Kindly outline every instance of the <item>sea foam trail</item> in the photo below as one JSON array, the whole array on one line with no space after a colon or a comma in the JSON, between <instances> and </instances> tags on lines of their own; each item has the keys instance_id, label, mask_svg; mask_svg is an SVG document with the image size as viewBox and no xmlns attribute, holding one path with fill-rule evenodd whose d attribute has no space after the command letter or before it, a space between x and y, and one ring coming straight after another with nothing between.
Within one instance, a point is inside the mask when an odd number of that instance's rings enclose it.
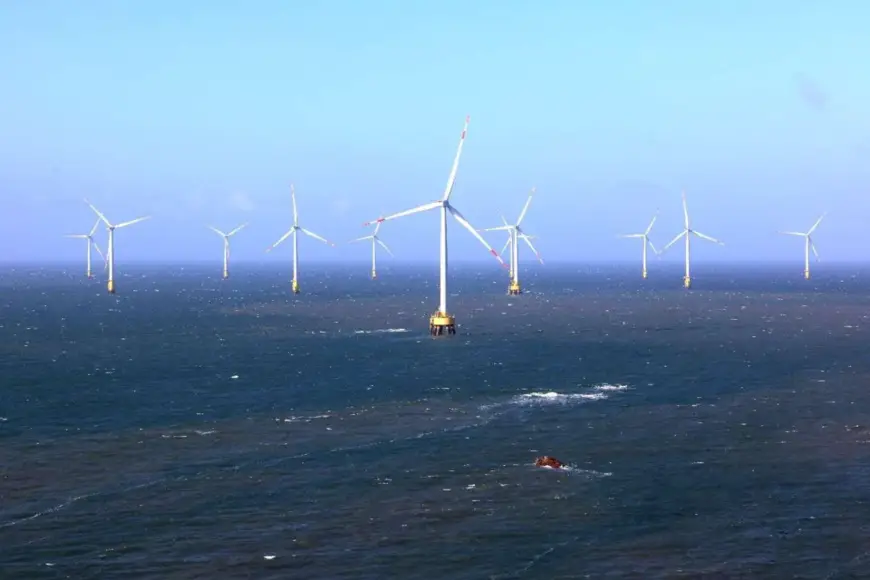
<instances>
[{"instance_id":1,"label":"sea foam trail","mask_svg":"<svg viewBox=\"0 0 870 580\"><path fill-rule=\"evenodd\" d=\"M554 403L565 404L587 400L600 400L607 399L608 395L599 392L591 393L577 393L567 394L550 391L548 392L535 392L520 394L513 398L511 402L517 404L543 404Z\"/></svg>"}]
</instances>

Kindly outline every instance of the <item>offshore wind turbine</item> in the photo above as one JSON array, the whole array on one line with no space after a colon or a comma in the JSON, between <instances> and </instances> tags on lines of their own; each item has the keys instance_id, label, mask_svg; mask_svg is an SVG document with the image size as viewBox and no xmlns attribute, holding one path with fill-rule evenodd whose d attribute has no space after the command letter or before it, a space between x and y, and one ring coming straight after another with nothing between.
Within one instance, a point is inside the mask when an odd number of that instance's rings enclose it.
<instances>
[{"instance_id":1,"label":"offshore wind turbine","mask_svg":"<svg viewBox=\"0 0 870 580\"><path fill-rule=\"evenodd\" d=\"M695 230L690 227L690 223L686 200L685 191L682 194L682 201L684 213L684 230L679 234L663 248L662 252L666 251L670 246L677 242L680 238L685 237L685 274L683 279L684 285L687 289L691 287L690 261L690 241L693 234L698 237L715 243L720 245L724 245L724 243L716 239Z\"/></svg>"},{"instance_id":2,"label":"offshore wind turbine","mask_svg":"<svg viewBox=\"0 0 870 580\"><path fill-rule=\"evenodd\" d=\"M519 281L519 245L518 240L522 238L535 254L539 262L543 263L539 253L526 235L520 225L526 214L535 192L534 186L530 192L527 200L515 224L509 224L503 216L501 216L503 226L484 229L483 231L508 231L509 235L508 245L511 247L510 270L510 280L508 292L511 295L517 295L521 293L521 287Z\"/></svg>"},{"instance_id":3,"label":"offshore wind turbine","mask_svg":"<svg viewBox=\"0 0 870 580\"><path fill-rule=\"evenodd\" d=\"M382 222L377 222L372 235L359 238L351 241L350 243L360 242L366 240L371 240L372 250L372 258L371 277L373 280L377 278L376 261L376 249L377 245L381 245L387 253L393 256L393 254L387 245L378 237L378 233L381 226Z\"/></svg>"},{"instance_id":4,"label":"offshore wind turbine","mask_svg":"<svg viewBox=\"0 0 870 580\"><path fill-rule=\"evenodd\" d=\"M295 187L291 183L291 194L293 210L293 217L294 221L292 227L265 251L267 252L271 251L290 236L293 235L293 269L292 290L294 294L299 294L300 290L298 279L298 232L301 232L310 237L334 247L335 244L316 234L306 229L299 226L298 213L295 192Z\"/></svg>"},{"instance_id":5,"label":"offshore wind turbine","mask_svg":"<svg viewBox=\"0 0 870 580\"><path fill-rule=\"evenodd\" d=\"M459 211L450 202L450 198L454 185L470 118L466 117L456 153L446 186L441 199L430 203L426 204L363 224L365 226L435 209L440 209L440 298L438 310L430 316L430 333L434 336L446 334L456 334L455 317L449 313L447 306L447 276L448 260L447 237L447 214L449 213L482 244L503 266L507 267L500 256L472 226Z\"/></svg>"},{"instance_id":6,"label":"offshore wind turbine","mask_svg":"<svg viewBox=\"0 0 870 580\"><path fill-rule=\"evenodd\" d=\"M653 251L657 256L659 253L652 242L649 238L649 234L657 218L655 214L647 228L643 233L622 235L621 238L640 238L643 240L642 261L642 278L645 279L648 277L647 266L647 247L651 247Z\"/></svg>"},{"instance_id":7,"label":"offshore wind turbine","mask_svg":"<svg viewBox=\"0 0 870 580\"><path fill-rule=\"evenodd\" d=\"M827 213L821 215L811 228L806 233L789 231L781 232L781 234L797 236L801 236L805 238L805 259L804 278L808 280L810 279L810 249L815 255L818 262L819 256L811 237L812 234L816 229Z\"/></svg>"},{"instance_id":8,"label":"offshore wind turbine","mask_svg":"<svg viewBox=\"0 0 870 580\"><path fill-rule=\"evenodd\" d=\"M86 273L86 277L89 279L93 278L92 272L91 247L95 248L98 253L105 263L106 259L93 237L100 223L100 219L97 219L93 227L88 234L69 234L64 237L82 239L87 239L87 249L86 258L87 262Z\"/></svg>"},{"instance_id":9,"label":"offshore wind turbine","mask_svg":"<svg viewBox=\"0 0 870 580\"><path fill-rule=\"evenodd\" d=\"M225 281L229 277L228 270L228 265L230 253L230 247L229 238L237 233L248 224L244 223L228 233L225 233L214 227L209 225L207 227L219 235L223 238L223 270L222 277Z\"/></svg>"},{"instance_id":10,"label":"offshore wind turbine","mask_svg":"<svg viewBox=\"0 0 870 580\"><path fill-rule=\"evenodd\" d=\"M146 216L114 225L109 222L105 216L86 199L84 200L106 226L108 231L108 242L107 259L109 272L107 286L108 292L114 294L116 290L114 280L115 247L114 242L114 235L115 229L129 226L150 218L150 216Z\"/></svg>"}]
</instances>

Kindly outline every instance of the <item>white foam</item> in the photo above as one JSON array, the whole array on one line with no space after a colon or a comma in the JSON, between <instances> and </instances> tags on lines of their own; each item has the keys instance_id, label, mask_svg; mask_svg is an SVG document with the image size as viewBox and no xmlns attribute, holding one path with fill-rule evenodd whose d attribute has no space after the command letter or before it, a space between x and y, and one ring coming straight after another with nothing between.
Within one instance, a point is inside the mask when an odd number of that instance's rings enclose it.
<instances>
[{"instance_id":1,"label":"white foam","mask_svg":"<svg viewBox=\"0 0 870 580\"><path fill-rule=\"evenodd\" d=\"M615 384L617 385L605 383L595 386L594 388L599 391L623 391L629 388L627 385L621 384Z\"/></svg>"},{"instance_id":2,"label":"white foam","mask_svg":"<svg viewBox=\"0 0 870 580\"><path fill-rule=\"evenodd\" d=\"M607 395L603 393L583 393L565 394L552 391L548 392L532 392L519 395L512 400L519 404L541 404L554 403L565 404L582 400L599 400L606 399Z\"/></svg>"},{"instance_id":3,"label":"white foam","mask_svg":"<svg viewBox=\"0 0 870 580\"><path fill-rule=\"evenodd\" d=\"M408 329L402 328L388 328L386 329L364 330L358 330L354 331L354 334L371 334L394 333L405 333L409 332Z\"/></svg>"}]
</instances>

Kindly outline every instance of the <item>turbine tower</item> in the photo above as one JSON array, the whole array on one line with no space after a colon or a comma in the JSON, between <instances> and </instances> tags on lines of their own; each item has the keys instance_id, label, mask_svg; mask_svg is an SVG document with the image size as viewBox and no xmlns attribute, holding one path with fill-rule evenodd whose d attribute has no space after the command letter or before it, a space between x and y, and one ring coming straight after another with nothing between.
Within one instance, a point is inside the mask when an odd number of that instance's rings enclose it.
<instances>
[{"instance_id":1,"label":"turbine tower","mask_svg":"<svg viewBox=\"0 0 870 580\"><path fill-rule=\"evenodd\" d=\"M686 289L691 288L690 259L690 241L692 234L698 237L715 243L720 245L724 245L724 243L716 239L706 235L691 228L687 206L685 192L682 192L682 201L684 213L684 230L663 248L662 252L666 251L670 246L677 242L680 238L685 237L685 273L683 281Z\"/></svg>"},{"instance_id":2,"label":"turbine tower","mask_svg":"<svg viewBox=\"0 0 870 580\"><path fill-rule=\"evenodd\" d=\"M807 233L786 231L787 232L780 232L781 234L797 236L801 236L805 238L805 259L804 278L808 280L810 279L810 249L815 255L818 262L819 256L811 237L812 234L816 229L827 213L821 215Z\"/></svg>"},{"instance_id":3,"label":"turbine tower","mask_svg":"<svg viewBox=\"0 0 870 580\"><path fill-rule=\"evenodd\" d=\"M294 294L299 294L300 290L298 279L298 232L301 232L310 237L334 247L335 244L316 234L306 229L299 226L298 213L295 192L295 187L291 183L291 194L293 210L293 226L280 238L266 250L267 253L271 251L290 236L293 235L293 271L292 290Z\"/></svg>"},{"instance_id":4,"label":"turbine tower","mask_svg":"<svg viewBox=\"0 0 870 580\"><path fill-rule=\"evenodd\" d=\"M86 256L87 262L86 277L89 279L93 278L92 272L91 247L95 249L105 263L106 259L93 237L100 223L100 219L97 219L93 227L88 234L71 234L64 236L70 238L83 239L87 239L87 251Z\"/></svg>"},{"instance_id":5,"label":"turbine tower","mask_svg":"<svg viewBox=\"0 0 870 580\"><path fill-rule=\"evenodd\" d=\"M511 247L510 270L510 280L508 294L513 295L518 295L522 292L519 280L519 247L518 240L523 239L528 246L532 249L540 263L543 263L539 253L534 247L529 238L520 225L526 214L535 192L535 188L533 187L525 204L515 224L509 224L503 216L501 216L503 226L485 229L481 231L508 231L509 235L509 239L506 245Z\"/></svg>"},{"instance_id":6,"label":"turbine tower","mask_svg":"<svg viewBox=\"0 0 870 580\"><path fill-rule=\"evenodd\" d=\"M432 336L456 334L455 317L449 313L447 306L447 274L448 262L447 239L447 214L449 213L482 244L501 263L503 267L507 267L499 255L470 224L459 211L449 201L453 189L470 118L466 117L456 153L443 195L441 199L409 210L404 211L363 224L364 226L435 209L440 209L440 300L438 310L431 315L429 328Z\"/></svg>"},{"instance_id":7,"label":"turbine tower","mask_svg":"<svg viewBox=\"0 0 870 580\"><path fill-rule=\"evenodd\" d=\"M651 240L649 238L649 233L657 218L657 215L652 218L652 220L647 228L643 233L622 235L621 238L640 238L643 240L642 261L642 278L646 280L648 276L647 267L647 247L650 247L657 256L659 254Z\"/></svg>"},{"instance_id":8,"label":"turbine tower","mask_svg":"<svg viewBox=\"0 0 870 580\"><path fill-rule=\"evenodd\" d=\"M373 280L377 278L376 261L376 246L380 244L389 255L394 256L388 246L377 236L382 222L377 222L372 235L359 238L351 241L350 243L360 242L366 240L372 240L372 258L371 277Z\"/></svg>"},{"instance_id":9,"label":"turbine tower","mask_svg":"<svg viewBox=\"0 0 870 580\"><path fill-rule=\"evenodd\" d=\"M114 235L115 229L126 227L150 218L150 216L146 216L114 225L109 222L105 216L86 199L84 200L106 226L108 231L108 244L107 257L109 273L108 276L107 288L109 293L114 294L116 290L114 279L115 254Z\"/></svg>"},{"instance_id":10,"label":"turbine tower","mask_svg":"<svg viewBox=\"0 0 870 580\"><path fill-rule=\"evenodd\" d=\"M225 233L218 229L212 226L206 226L223 238L223 268L222 279L226 280L229 276L228 271L228 265L230 253L230 247L229 238L245 227L248 223L244 223L228 233Z\"/></svg>"}]
</instances>

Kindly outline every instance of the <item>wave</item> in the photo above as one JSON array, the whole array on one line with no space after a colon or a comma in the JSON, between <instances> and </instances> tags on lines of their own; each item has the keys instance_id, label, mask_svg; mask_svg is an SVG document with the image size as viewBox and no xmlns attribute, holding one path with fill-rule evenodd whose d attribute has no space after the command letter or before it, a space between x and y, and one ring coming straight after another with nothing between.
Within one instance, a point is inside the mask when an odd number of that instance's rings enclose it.
<instances>
[{"instance_id":1,"label":"wave","mask_svg":"<svg viewBox=\"0 0 870 580\"><path fill-rule=\"evenodd\" d=\"M603 383L605 384L596 385L593 389L600 391L623 391L629 388L627 385L621 384L613 384Z\"/></svg>"},{"instance_id":2,"label":"wave","mask_svg":"<svg viewBox=\"0 0 870 580\"><path fill-rule=\"evenodd\" d=\"M511 402L517 404L546 404L551 403L566 404L583 400L600 400L607 399L608 395L600 392L590 393L577 393L567 394L551 391L547 392L533 392L521 394L514 397Z\"/></svg>"},{"instance_id":3,"label":"wave","mask_svg":"<svg viewBox=\"0 0 870 580\"><path fill-rule=\"evenodd\" d=\"M410 330L403 328L387 328L385 329L363 330L358 330L354 331L354 334L367 334L365 335L372 334L397 333L406 333Z\"/></svg>"}]
</instances>

